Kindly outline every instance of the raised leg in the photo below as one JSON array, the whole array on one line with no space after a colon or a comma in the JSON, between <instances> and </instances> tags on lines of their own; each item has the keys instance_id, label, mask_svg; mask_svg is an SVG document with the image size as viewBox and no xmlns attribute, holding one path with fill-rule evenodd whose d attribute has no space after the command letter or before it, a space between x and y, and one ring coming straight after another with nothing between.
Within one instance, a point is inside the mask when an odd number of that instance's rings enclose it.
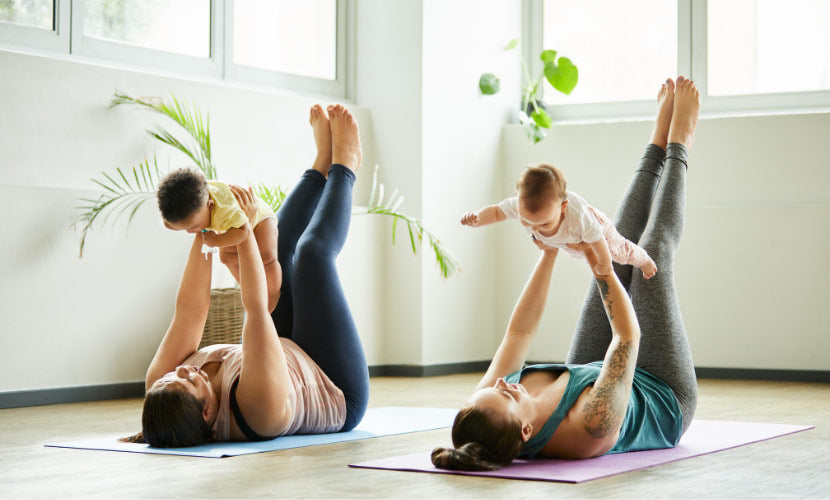
<instances>
[{"instance_id":1,"label":"raised leg","mask_svg":"<svg viewBox=\"0 0 830 500\"><path fill-rule=\"evenodd\" d=\"M684 432L692 421L697 401L697 385L692 356L682 317L674 281L673 268L675 255L681 239L685 222L685 198L687 163L687 152L692 143L700 106L699 93L692 82L679 80L670 135L671 141L667 147L667 160L662 182L655 199L655 206L648 225L639 242L657 263L658 273L653 279L646 280L636 275L632 277L629 293L641 328L641 338L638 365L667 383L673 390L679 401L684 421Z\"/></svg>"},{"instance_id":2,"label":"raised leg","mask_svg":"<svg viewBox=\"0 0 830 500\"><path fill-rule=\"evenodd\" d=\"M312 168L306 171L283 203L278 213L278 256L282 274L282 281L279 293L279 300L271 315L280 336L291 338L293 329L293 279L294 259L297 243L305 230L316 208L325 185L331 162L331 135L329 121L321 106L315 104L310 111L310 122L314 135L317 152Z\"/></svg>"},{"instance_id":3,"label":"raised leg","mask_svg":"<svg viewBox=\"0 0 830 500\"><path fill-rule=\"evenodd\" d=\"M329 107L332 126L333 157L346 163L332 165L322 196L313 217L297 245L297 251L293 274L294 282L294 329L292 338L323 370L344 393L347 407L347 417L342 431L349 431L360 422L368 404L369 387L368 370L359 336L347 300L340 283L335 261L346 240L351 216L352 187L355 180L354 170L360 166L358 129L353 117L341 106Z\"/></svg>"},{"instance_id":4,"label":"raised leg","mask_svg":"<svg viewBox=\"0 0 830 500\"><path fill-rule=\"evenodd\" d=\"M650 143L646 148L631 182L616 211L614 223L620 236L637 243L647 224L654 196L662 174L665 153L664 149L668 136L674 100L674 82L669 78L661 87L658 93L658 108L655 126ZM595 280L591 280L574 333L566 362L582 364L602 360L611 341L611 329ZM632 266L614 263L614 269L624 287L628 288L632 274Z\"/></svg>"}]
</instances>

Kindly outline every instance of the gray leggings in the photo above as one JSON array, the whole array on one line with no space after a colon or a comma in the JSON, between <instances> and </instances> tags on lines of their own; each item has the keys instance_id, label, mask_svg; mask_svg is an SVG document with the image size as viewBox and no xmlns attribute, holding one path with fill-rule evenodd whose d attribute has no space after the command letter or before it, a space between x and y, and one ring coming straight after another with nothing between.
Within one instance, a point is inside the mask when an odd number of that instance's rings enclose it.
<instances>
[{"instance_id":1,"label":"gray leggings","mask_svg":"<svg viewBox=\"0 0 830 500\"><path fill-rule=\"evenodd\" d=\"M614 264L615 271L629 294L641 329L641 338L637 365L670 385L678 400L683 418L683 432L690 426L697 402L697 384L691 352L686 335L674 282L673 262L683 231L685 215L685 190L687 150L682 144L672 143L665 150L652 144L647 147L629 187L618 208L614 221L619 233L644 248L656 263L658 273L649 280L644 279L641 272L628 265ZM596 282L592 280L579 318L567 358L568 363L583 364L603 359L611 340L611 328L598 292Z\"/></svg>"}]
</instances>

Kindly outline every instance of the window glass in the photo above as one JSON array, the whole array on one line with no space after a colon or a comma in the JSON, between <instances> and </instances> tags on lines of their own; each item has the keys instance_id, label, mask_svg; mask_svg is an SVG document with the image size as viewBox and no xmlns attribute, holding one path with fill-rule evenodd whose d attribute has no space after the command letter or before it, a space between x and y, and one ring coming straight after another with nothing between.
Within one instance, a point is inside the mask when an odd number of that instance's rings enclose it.
<instances>
[{"instance_id":1,"label":"window glass","mask_svg":"<svg viewBox=\"0 0 830 500\"><path fill-rule=\"evenodd\" d=\"M233 15L233 31L234 63L241 65L287 73L331 80L336 80L336 51L337 30L336 26L337 12L336 0L235 0Z\"/></svg>"},{"instance_id":2,"label":"window glass","mask_svg":"<svg viewBox=\"0 0 830 500\"><path fill-rule=\"evenodd\" d=\"M84 36L119 42L151 49L204 58L210 57L210 0L86 0L84 4L83 21Z\"/></svg>"},{"instance_id":3,"label":"window glass","mask_svg":"<svg viewBox=\"0 0 830 500\"><path fill-rule=\"evenodd\" d=\"M545 0L543 6L543 49L551 49L568 58L578 67L579 79L577 86L568 97L554 90L546 83L545 101L552 103L582 103L643 100L656 98L655 84L677 73L677 2L662 0L583 0L579 1Z\"/></svg>"},{"instance_id":4,"label":"window glass","mask_svg":"<svg viewBox=\"0 0 830 500\"><path fill-rule=\"evenodd\" d=\"M707 91L709 95L729 95L821 90L830 89L830 2L825 0L731 0L727 1L709 1L707 9L708 41L708 76Z\"/></svg>"},{"instance_id":5,"label":"window glass","mask_svg":"<svg viewBox=\"0 0 830 500\"><path fill-rule=\"evenodd\" d=\"M0 0L0 22L4 22L49 30L54 30L53 20L54 18L54 4L53 0Z\"/></svg>"}]
</instances>

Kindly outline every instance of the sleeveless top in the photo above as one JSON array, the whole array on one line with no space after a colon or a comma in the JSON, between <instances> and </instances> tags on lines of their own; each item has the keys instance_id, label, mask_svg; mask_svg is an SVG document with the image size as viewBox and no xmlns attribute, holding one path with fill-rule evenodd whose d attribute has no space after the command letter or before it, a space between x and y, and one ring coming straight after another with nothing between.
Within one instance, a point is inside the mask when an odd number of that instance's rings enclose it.
<instances>
[{"instance_id":1,"label":"sleeveless top","mask_svg":"<svg viewBox=\"0 0 830 500\"><path fill-rule=\"evenodd\" d=\"M288 405L293 419L279 435L331 433L339 431L345 423L346 415L346 407L344 394L329 378L307 353L289 339L280 337L287 362L288 370L293 389L288 398ZM242 366L242 344L217 344L202 348L187 358L183 363L200 367L211 362L222 362L224 366L224 374L222 378L218 414L212 430L214 441L230 441L230 405L229 398L231 387L239 376Z\"/></svg>"},{"instance_id":2,"label":"sleeveless top","mask_svg":"<svg viewBox=\"0 0 830 500\"><path fill-rule=\"evenodd\" d=\"M671 448L678 443L682 435L683 423L678 401L671 388L663 381L638 367L635 371L631 395L617 443L607 454L643 450ZM505 377L507 383L518 383L524 375L534 371L570 371L569 379L564 393L560 402L537 435L528 440L518 457L531 458L537 455L548 442L568 412L586 387L591 386L599 376L603 362L594 362L586 365L564 364L541 364L528 366Z\"/></svg>"}]
</instances>

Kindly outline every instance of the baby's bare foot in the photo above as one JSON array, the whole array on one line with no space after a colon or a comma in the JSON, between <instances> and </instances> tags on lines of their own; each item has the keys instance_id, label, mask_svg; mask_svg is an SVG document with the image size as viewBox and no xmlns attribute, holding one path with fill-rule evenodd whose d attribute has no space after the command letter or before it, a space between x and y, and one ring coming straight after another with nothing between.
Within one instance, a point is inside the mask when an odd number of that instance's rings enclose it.
<instances>
[{"instance_id":1,"label":"baby's bare foot","mask_svg":"<svg viewBox=\"0 0 830 500\"><path fill-rule=\"evenodd\" d=\"M656 265L653 260L650 259L649 262L644 265L640 268L642 272L645 279L650 279L656 274L657 270Z\"/></svg>"},{"instance_id":2,"label":"baby's bare foot","mask_svg":"<svg viewBox=\"0 0 830 500\"><path fill-rule=\"evenodd\" d=\"M313 169L320 171L323 175L327 177L329 169L332 163L332 147L330 122L323 109L319 104L311 107L309 121L312 127L317 150L317 155L312 166Z\"/></svg>"},{"instance_id":3,"label":"baby's bare foot","mask_svg":"<svg viewBox=\"0 0 830 500\"><path fill-rule=\"evenodd\" d=\"M328 106L328 110L331 126L332 142L332 163L344 165L354 171L358 170L362 161L362 153L357 122L352 115L344 106L338 104Z\"/></svg>"},{"instance_id":4,"label":"baby's bare foot","mask_svg":"<svg viewBox=\"0 0 830 500\"><path fill-rule=\"evenodd\" d=\"M675 85L673 80L669 78L661 87L658 93L657 99L658 103L658 109L651 140L651 143L665 149L668 142L668 136L674 104L675 89Z\"/></svg>"},{"instance_id":5,"label":"baby's bare foot","mask_svg":"<svg viewBox=\"0 0 830 500\"><path fill-rule=\"evenodd\" d=\"M674 106L669 132L668 139L668 143L681 143L689 150L692 145L695 131L700 109L700 93L692 81L678 76L675 95Z\"/></svg>"}]
</instances>

